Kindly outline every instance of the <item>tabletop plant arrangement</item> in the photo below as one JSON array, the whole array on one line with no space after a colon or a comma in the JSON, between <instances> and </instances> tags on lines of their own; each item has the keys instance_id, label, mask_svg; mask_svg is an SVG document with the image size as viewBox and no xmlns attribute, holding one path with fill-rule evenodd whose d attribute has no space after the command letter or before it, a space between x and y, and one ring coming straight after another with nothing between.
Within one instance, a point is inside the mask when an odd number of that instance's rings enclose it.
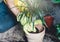
<instances>
[{"instance_id":1,"label":"tabletop plant arrangement","mask_svg":"<svg viewBox=\"0 0 60 42\"><path fill-rule=\"evenodd\" d=\"M28 40L28 42L43 42L43 39L45 34L45 28L44 25L47 26L46 23L45 24L44 17L43 16L44 15L44 11L43 10L47 10L48 5L47 2L45 0L20 0L20 2L21 2L25 4L22 4L20 3L21 5L17 7L20 7L20 8L23 7L23 9L22 9L23 11L20 11L20 13L18 14L18 16L17 16L17 21L21 22L22 25L23 25L23 29L25 33ZM36 25L38 25L36 26ZM42 29L43 28L43 29ZM42 31L41 31L42 30Z\"/></svg>"}]
</instances>

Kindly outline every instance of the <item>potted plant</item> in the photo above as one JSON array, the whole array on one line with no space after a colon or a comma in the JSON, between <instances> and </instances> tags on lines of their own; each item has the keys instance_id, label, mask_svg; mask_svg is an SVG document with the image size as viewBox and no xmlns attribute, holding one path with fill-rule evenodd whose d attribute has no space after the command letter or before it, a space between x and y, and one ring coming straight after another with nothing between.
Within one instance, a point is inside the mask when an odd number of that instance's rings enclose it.
<instances>
[{"instance_id":1,"label":"potted plant","mask_svg":"<svg viewBox=\"0 0 60 42\"><path fill-rule=\"evenodd\" d=\"M20 14L18 14L17 19L17 21L20 21L23 26L23 29L25 33L28 40L28 42L43 42L43 40L45 33L45 29L44 25L47 26L44 20L43 13L44 15L43 11L43 8L41 8L45 5L43 3L47 4L46 3L44 0L42 4L42 0L25 0L25 2L27 5L26 4L27 8L26 6L23 12L20 12ZM21 7L23 7L22 5ZM23 1L22 0L22 2L23 2ZM41 7L41 5L42 5L42 6Z\"/></svg>"},{"instance_id":2,"label":"potted plant","mask_svg":"<svg viewBox=\"0 0 60 42\"><path fill-rule=\"evenodd\" d=\"M30 19L29 21L25 19L27 19L26 17L22 18L21 19L21 20L17 19L19 21L20 21L23 26L23 29L25 33L28 40L28 42L43 42L43 40L45 33L45 28L42 23L42 21L38 19L33 22L32 21L30 22L29 23ZM21 21L23 20L24 18L24 21ZM27 21L28 21L28 22L27 23Z\"/></svg>"}]
</instances>

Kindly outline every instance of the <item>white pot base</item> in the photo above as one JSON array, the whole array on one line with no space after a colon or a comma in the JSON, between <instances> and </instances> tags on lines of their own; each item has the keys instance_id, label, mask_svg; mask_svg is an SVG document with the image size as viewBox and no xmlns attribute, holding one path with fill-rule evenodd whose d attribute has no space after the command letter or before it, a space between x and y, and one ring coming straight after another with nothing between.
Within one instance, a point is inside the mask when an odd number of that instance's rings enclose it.
<instances>
[{"instance_id":1,"label":"white pot base","mask_svg":"<svg viewBox=\"0 0 60 42\"><path fill-rule=\"evenodd\" d=\"M45 27L44 30L42 32L38 33L32 33L26 34L26 36L28 40L28 42L43 42L43 40L45 33Z\"/></svg>"}]
</instances>

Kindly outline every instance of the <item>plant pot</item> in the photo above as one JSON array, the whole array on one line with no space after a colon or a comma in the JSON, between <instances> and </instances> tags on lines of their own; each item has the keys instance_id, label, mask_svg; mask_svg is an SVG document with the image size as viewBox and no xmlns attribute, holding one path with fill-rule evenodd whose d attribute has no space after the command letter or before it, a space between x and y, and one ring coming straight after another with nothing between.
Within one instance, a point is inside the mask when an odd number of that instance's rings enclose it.
<instances>
[{"instance_id":1,"label":"plant pot","mask_svg":"<svg viewBox=\"0 0 60 42\"><path fill-rule=\"evenodd\" d=\"M54 18L51 16L44 16L45 21L49 29L53 24Z\"/></svg>"},{"instance_id":2,"label":"plant pot","mask_svg":"<svg viewBox=\"0 0 60 42\"><path fill-rule=\"evenodd\" d=\"M43 42L43 40L45 33L45 27L44 30L42 32L36 33L32 33L26 34L26 35L28 42Z\"/></svg>"}]
</instances>

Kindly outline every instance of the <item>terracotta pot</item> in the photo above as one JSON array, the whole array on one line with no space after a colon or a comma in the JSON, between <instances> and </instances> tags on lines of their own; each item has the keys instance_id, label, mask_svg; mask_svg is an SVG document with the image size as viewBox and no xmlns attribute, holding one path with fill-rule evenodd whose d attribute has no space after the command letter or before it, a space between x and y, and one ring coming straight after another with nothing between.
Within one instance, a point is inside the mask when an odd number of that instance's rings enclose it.
<instances>
[{"instance_id":1,"label":"terracotta pot","mask_svg":"<svg viewBox=\"0 0 60 42\"><path fill-rule=\"evenodd\" d=\"M45 21L49 29L53 24L54 18L51 16L44 16Z\"/></svg>"}]
</instances>

